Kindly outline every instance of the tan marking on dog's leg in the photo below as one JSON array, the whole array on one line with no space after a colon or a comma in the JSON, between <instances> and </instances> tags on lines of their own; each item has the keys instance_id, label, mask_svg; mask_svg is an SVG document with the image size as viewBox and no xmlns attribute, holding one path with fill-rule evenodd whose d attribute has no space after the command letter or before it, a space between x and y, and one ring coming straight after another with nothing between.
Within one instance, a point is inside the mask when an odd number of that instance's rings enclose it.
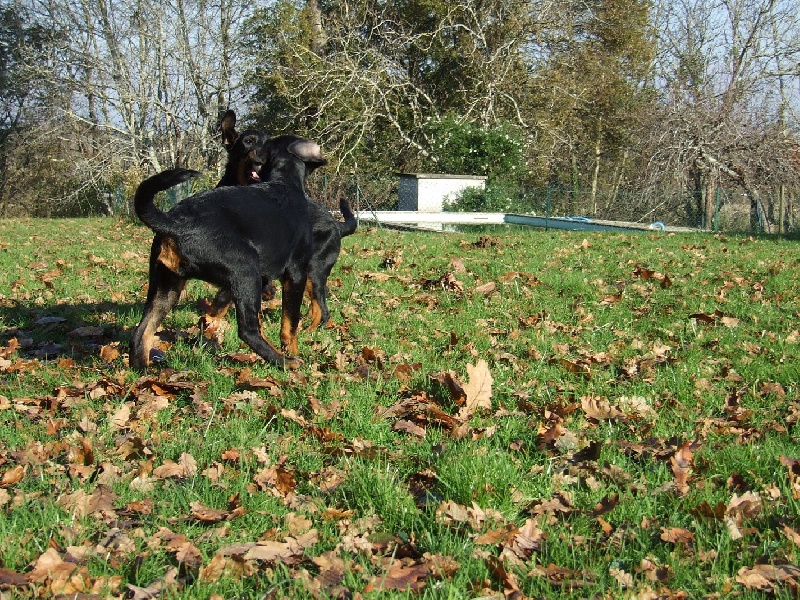
<instances>
[{"instance_id":1,"label":"tan marking on dog's leg","mask_svg":"<svg viewBox=\"0 0 800 600\"><path fill-rule=\"evenodd\" d=\"M299 358L288 356L283 352L279 351L276 347L272 345L263 333L262 315L259 312L258 319L259 331L264 342L277 354L284 358L284 367L291 370L295 370L303 365L303 361ZM283 320L282 322L282 330L283 328Z\"/></svg>"},{"instance_id":2,"label":"tan marking on dog's leg","mask_svg":"<svg viewBox=\"0 0 800 600\"><path fill-rule=\"evenodd\" d=\"M166 315L178 299L186 284L186 280L176 280L173 286L167 289L159 289L146 306L142 319L133 334L131 353L129 360L131 368L146 368L150 363L150 353L155 344L157 330Z\"/></svg>"},{"instance_id":3,"label":"tan marking on dog's leg","mask_svg":"<svg viewBox=\"0 0 800 600\"><path fill-rule=\"evenodd\" d=\"M316 298L314 291L314 286L310 278L306 283L306 294L310 302L310 307L308 311L307 316L310 322L307 328L308 331L313 331L319 326L322 319L322 310Z\"/></svg>"},{"instance_id":4,"label":"tan marking on dog's leg","mask_svg":"<svg viewBox=\"0 0 800 600\"><path fill-rule=\"evenodd\" d=\"M212 301L211 305L208 312L208 316L215 319L223 319L227 313L232 302L232 297L229 290L219 290Z\"/></svg>"},{"instance_id":5,"label":"tan marking on dog's leg","mask_svg":"<svg viewBox=\"0 0 800 600\"><path fill-rule=\"evenodd\" d=\"M281 340L282 346L288 354L295 355L299 353L297 334L296 328L293 328L289 315L282 315L281 328Z\"/></svg>"},{"instance_id":6,"label":"tan marking on dog's leg","mask_svg":"<svg viewBox=\"0 0 800 600\"><path fill-rule=\"evenodd\" d=\"M148 366L150 363L150 352L154 347L155 345L157 326L153 326L155 321L151 320L146 326L146 328L142 335L142 346L140 352L141 361L144 361L144 366Z\"/></svg>"},{"instance_id":7,"label":"tan marking on dog's leg","mask_svg":"<svg viewBox=\"0 0 800 600\"><path fill-rule=\"evenodd\" d=\"M178 251L177 244L173 238L168 237L164 237L161 243L159 250L158 261L171 271L175 273L179 272L182 259Z\"/></svg>"},{"instance_id":8,"label":"tan marking on dog's leg","mask_svg":"<svg viewBox=\"0 0 800 600\"><path fill-rule=\"evenodd\" d=\"M294 323L288 309L290 305L294 290L292 284L287 278L282 281L282 308L280 337L281 341L281 345L284 351L292 355L299 355L299 349L297 335L298 323Z\"/></svg>"}]
</instances>

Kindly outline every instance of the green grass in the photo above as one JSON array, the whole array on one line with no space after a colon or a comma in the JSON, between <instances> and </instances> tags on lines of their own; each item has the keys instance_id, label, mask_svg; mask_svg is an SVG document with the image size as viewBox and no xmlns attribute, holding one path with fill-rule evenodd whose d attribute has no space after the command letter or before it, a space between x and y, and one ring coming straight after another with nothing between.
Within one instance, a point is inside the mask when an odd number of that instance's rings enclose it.
<instances>
[{"instance_id":1,"label":"green grass","mask_svg":"<svg viewBox=\"0 0 800 600\"><path fill-rule=\"evenodd\" d=\"M691 235L530 232L428 234L362 229L347 239L331 280L332 327L300 337L304 368L290 375L260 361L242 362L233 355L247 353L231 325L218 349L199 340L197 299L213 295L213 288L196 281L163 324L167 364L142 375L127 368L127 343L144 304L150 232L139 225L111 220L9 220L0 222L0 533L0 594L28 597L78 593L122 597L133 587L166 586L168 597L345 597L345 590L368 597L470 598L494 595L535 598L666 597L796 597L800 516L800 455L800 310L797 243L780 239ZM467 384L467 367L485 361L492 378L490 405L457 422L460 406L443 382L446 372ZM252 561L235 544L291 544L311 529L317 536L289 557ZM264 334L277 342L280 317L273 305L264 305ZM216 523L198 518L198 507L229 511ZM762 564L776 564L787 576L752 577ZM538 539L528 546L520 542L519 529L527 523ZM183 472L165 474L171 464L188 465Z\"/></svg>"}]
</instances>

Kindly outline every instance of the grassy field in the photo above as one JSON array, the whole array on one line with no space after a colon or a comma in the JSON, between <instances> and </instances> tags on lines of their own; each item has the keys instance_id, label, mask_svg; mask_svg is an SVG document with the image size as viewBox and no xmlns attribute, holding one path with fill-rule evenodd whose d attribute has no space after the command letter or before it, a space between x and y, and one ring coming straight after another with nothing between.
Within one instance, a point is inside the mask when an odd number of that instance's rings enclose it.
<instances>
[{"instance_id":1,"label":"grassy field","mask_svg":"<svg viewBox=\"0 0 800 600\"><path fill-rule=\"evenodd\" d=\"M111 220L0 221L0 581L0 597L291 598L405 597L443 598L797 598L800 542L800 255L796 241L703 235L546 233L430 234L361 229L348 239L331 279L331 326L300 338L304 368L289 374L254 359L229 323L202 322L200 306L215 290L192 281L184 300L165 321L161 337L167 363L140 374L127 368L127 342L144 304L150 232L139 225ZM280 317L274 301L263 306L265 336L277 343Z\"/></svg>"}]
</instances>

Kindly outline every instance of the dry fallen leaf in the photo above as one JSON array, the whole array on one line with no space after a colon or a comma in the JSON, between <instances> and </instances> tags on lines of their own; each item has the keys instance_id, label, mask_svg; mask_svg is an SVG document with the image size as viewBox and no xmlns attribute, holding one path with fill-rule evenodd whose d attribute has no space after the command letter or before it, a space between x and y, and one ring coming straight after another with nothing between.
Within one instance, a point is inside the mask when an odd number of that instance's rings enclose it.
<instances>
[{"instance_id":1,"label":"dry fallen leaf","mask_svg":"<svg viewBox=\"0 0 800 600\"><path fill-rule=\"evenodd\" d=\"M412 563L406 566L402 560L393 563L385 574L380 575L363 590L367 592L393 590L417 592L421 591L425 587L426 580L430 573L429 569L425 564L417 563Z\"/></svg>"},{"instance_id":2,"label":"dry fallen leaf","mask_svg":"<svg viewBox=\"0 0 800 600\"><path fill-rule=\"evenodd\" d=\"M158 479L164 479L173 478L182 479L190 477L197 473L197 463L193 456L187 453L183 453L180 457L178 462L167 460L160 466L154 469L153 476Z\"/></svg>"},{"instance_id":3,"label":"dry fallen leaf","mask_svg":"<svg viewBox=\"0 0 800 600\"><path fill-rule=\"evenodd\" d=\"M771 591L776 589L776 585L788 581L795 581L794 587L796 588L796 582L800 576L800 567L793 564L780 564L776 565L766 564L759 564L752 567L743 567L737 572L736 581L749 589L756 589L766 591Z\"/></svg>"},{"instance_id":4,"label":"dry fallen leaf","mask_svg":"<svg viewBox=\"0 0 800 600\"><path fill-rule=\"evenodd\" d=\"M693 533L686 529L674 527L669 528L662 528L662 532L660 537L663 541L677 545L684 546L689 546L694 541L695 537Z\"/></svg>"},{"instance_id":5,"label":"dry fallen leaf","mask_svg":"<svg viewBox=\"0 0 800 600\"><path fill-rule=\"evenodd\" d=\"M398 431L402 431L408 433L412 435L423 439L426 435L425 429L408 420L397 420L393 426L393 430Z\"/></svg>"},{"instance_id":6,"label":"dry fallen leaf","mask_svg":"<svg viewBox=\"0 0 800 600\"><path fill-rule=\"evenodd\" d=\"M15 484L20 482L23 478L25 469L23 465L18 465L13 467L5 472L0 480L0 487L7 487Z\"/></svg>"},{"instance_id":7,"label":"dry fallen leaf","mask_svg":"<svg viewBox=\"0 0 800 600\"><path fill-rule=\"evenodd\" d=\"M465 404L459 412L458 416L461 420L466 421L470 419L478 409L491 409L492 386L493 380L487 362L481 358L476 365L467 365L468 381L463 387L466 396L466 400Z\"/></svg>"},{"instance_id":8,"label":"dry fallen leaf","mask_svg":"<svg viewBox=\"0 0 800 600\"><path fill-rule=\"evenodd\" d=\"M794 545L800 546L800 533L794 529L783 523L782 528L782 533L790 540L791 540Z\"/></svg>"},{"instance_id":9,"label":"dry fallen leaf","mask_svg":"<svg viewBox=\"0 0 800 600\"><path fill-rule=\"evenodd\" d=\"M132 600L149 600L164 596L166 591L177 586L179 572L177 567L172 567L161 577L146 587L141 587L130 584L127 585L128 590L133 593L126 596Z\"/></svg>"},{"instance_id":10,"label":"dry fallen leaf","mask_svg":"<svg viewBox=\"0 0 800 600\"><path fill-rule=\"evenodd\" d=\"M306 548L313 546L318 541L318 533L315 528L305 534L296 538L287 537L285 542L270 541L270 540L258 542L247 550L243 555L243 560L257 560L267 562L281 562L285 564L293 564L299 562L302 558Z\"/></svg>"},{"instance_id":11,"label":"dry fallen leaf","mask_svg":"<svg viewBox=\"0 0 800 600\"><path fill-rule=\"evenodd\" d=\"M624 571L620 569L611 568L609 570L609 574L616 579L620 586L624 589L633 587L634 583L633 575Z\"/></svg>"},{"instance_id":12,"label":"dry fallen leaf","mask_svg":"<svg viewBox=\"0 0 800 600\"><path fill-rule=\"evenodd\" d=\"M113 414L109 420L109 425L112 431L120 429L128 425L131 415L131 407L128 402L119 407L119 409Z\"/></svg>"},{"instance_id":13,"label":"dry fallen leaf","mask_svg":"<svg viewBox=\"0 0 800 600\"><path fill-rule=\"evenodd\" d=\"M5 589L8 587L20 587L27 586L30 582L28 576L24 574L0 567L0 589Z\"/></svg>"},{"instance_id":14,"label":"dry fallen leaf","mask_svg":"<svg viewBox=\"0 0 800 600\"><path fill-rule=\"evenodd\" d=\"M100 358L107 362L112 362L118 358L120 354L119 349L112 345L104 345L100 350Z\"/></svg>"},{"instance_id":15,"label":"dry fallen leaf","mask_svg":"<svg viewBox=\"0 0 800 600\"><path fill-rule=\"evenodd\" d=\"M230 515L229 511L209 508L198 502L193 502L190 504L191 512L191 516L197 520L206 523L216 523L226 520Z\"/></svg>"},{"instance_id":16,"label":"dry fallen leaf","mask_svg":"<svg viewBox=\"0 0 800 600\"><path fill-rule=\"evenodd\" d=\"M477 294L485 296L489 296L497 290L497 284L492 281L484 284L476 287L473 291L476 295Z\"/></svg>"},{"instance_id":17,"label":"dry fallen leaf","mask_svg":"<svg viewBox=\"0 0 800 600\"><path fill-rule=\"evenodd\" d=\"M585 396L581 398L581 407L588 418L596 420L611 420L620 418L625 416L623 412L617 408L611 405L607 398L594 396Z\"/></svg>"},{"instance_id":18,"label":"dry fallen leaf","mask_svg":"<svg viewBox=\"0 0 800 600\"><path fill-rule=\"evenodd\" d=\"M752 492L747 492L740 496L734 494L727 508L727 514L735 520L737 524L741 524L744 519L751 519L759 515L762 510L762 501L760 496Z\"/></svg>"}]
</instances>

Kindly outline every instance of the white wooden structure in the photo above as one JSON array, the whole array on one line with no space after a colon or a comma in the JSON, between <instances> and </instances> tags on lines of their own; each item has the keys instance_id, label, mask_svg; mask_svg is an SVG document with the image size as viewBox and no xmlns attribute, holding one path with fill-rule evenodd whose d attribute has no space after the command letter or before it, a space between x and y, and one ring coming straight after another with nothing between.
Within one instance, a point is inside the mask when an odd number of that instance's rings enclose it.
<instances>
[{"instance_id":1,"label":"white wooden structure","mask_svg":"<svg viewBox=\"0 0 800 600\"><path fill-rule=\"evenodd\" d=\"M403 211L434 212L442 212L445 200L452 200L465 189L470 187L485 188L486 176L480 176L413 173L412 173L400 173L399 178L399 184L398 193L399 197L398 210Z\"/></svg>"}]
</instances>

